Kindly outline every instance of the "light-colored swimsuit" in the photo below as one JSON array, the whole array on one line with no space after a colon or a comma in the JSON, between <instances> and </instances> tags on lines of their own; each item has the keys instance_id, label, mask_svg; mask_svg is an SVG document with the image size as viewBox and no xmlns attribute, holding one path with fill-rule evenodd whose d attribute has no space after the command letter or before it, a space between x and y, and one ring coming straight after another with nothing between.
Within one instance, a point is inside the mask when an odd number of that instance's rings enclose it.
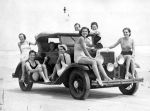
<instances>
[{"instance_id":1,"label":"light-colored swimsuit","mask_svg":"<svg viewBox=\"0 0 150 111\"><path fill-rule=\"evenodd\" d=\"M74 62L77 63L78 63L81 58L83 57L87 57L84 52L83 49L82 50L80 43L79 45L79 41L80 37L75 44L74 47ZM86 44L85 45L86 47Z\"/></svg>"},{"instance_id":2,"label":"light-colored swimsuit","mask_svg":"<svg viewBox=\"0 0 150 111\"><path fill-rule=\"evenodd\" d=\"M21 51L22 51L20 59L22 60L20 61L26 61L27 60L29 56L29 52L31 49L29 42L25 41L24 43L20 45Z\"/></svg>"}]
</instances>

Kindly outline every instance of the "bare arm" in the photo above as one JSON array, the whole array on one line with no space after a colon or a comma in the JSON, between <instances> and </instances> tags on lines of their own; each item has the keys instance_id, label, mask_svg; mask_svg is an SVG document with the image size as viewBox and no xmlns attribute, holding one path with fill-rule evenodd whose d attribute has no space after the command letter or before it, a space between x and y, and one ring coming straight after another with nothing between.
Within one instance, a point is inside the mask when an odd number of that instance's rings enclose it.
<instances>
[{"instance_id":1,"label":"bare arm","mask_svg":"<svg viewBox=\"0 0 150 111\"><path fill-rule=\"evenodd\" d=\"M35 43L29 42L30 45L36 45L37 44L36 40Z\"/></svg>"},{"instance_id":2,"label":"bare arm","mask_svg":"<svg viewBox=\"0 0 150 111\"><path fill-rule=\"evenodd\" d=\"M115 46L119 45L120 42L121 44L121 39L122 38L118 39L118 41L114 44L111 46L107 48L111 48L110 49L117 47Z\"/></svg>"},{"instance_id":3,"label":"bare arm","mask_svg":"<svg viewBox=\"0 0 150 111\"><path fill-rule=\"evenodd\" d=\"M36 45L37 43L36 39L37 41L37 36L35 36L35 43L29 42L30 45Z\"/></svg>"},{"instance_id":4,"label":"bare arm","mask_svg":"<svg viewBox=\"0 0 150 111\"><path fill-rule=\"evenodd\" d=\"M132 56L135 57L135 47L134 40L132 40L132 52L133 50Z\"/></svg>"},{"instance_id":5,"label":"bare arm","mask_svg":"<svg viewBox=\"0 0 150 111\"><path fill-rule=\"evenodd\" d=\"M57 60L56 64L59 64L62 59L62 55L59 55L58 59Z\"/></svg>"},{"instance_id":6,"label":"bare arm","mask_svg":"<svg viewBox=\"0 0 150 111\"><path fill-rule=\"evenodd\" d=\"M86 55L91 58L92 58L87 49L86 50L86 46L85 43L84 38L81 37L79 41L80 44L85 54Z\"/></svg>"},{"instance_id":7,"label":"bare arm","mask_svg":"<svg viewBox=\"0 0 150 111\"><path fill-rule=\"evenodd\" d=\"M20 53L22 53L21 46L20 42L19 44L18 42L18 48L19 46Z\"/></svg>"}]
</instances>

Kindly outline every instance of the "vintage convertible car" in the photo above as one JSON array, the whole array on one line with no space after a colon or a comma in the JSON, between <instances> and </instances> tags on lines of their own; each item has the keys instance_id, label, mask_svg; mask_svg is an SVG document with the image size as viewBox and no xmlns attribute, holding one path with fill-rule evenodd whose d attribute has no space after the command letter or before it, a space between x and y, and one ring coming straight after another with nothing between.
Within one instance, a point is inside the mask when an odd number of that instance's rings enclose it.
<instances>
[{"instance_id":1,"label":"vintage convertible car","mask_svg":"<svg viewBox=\"0 0 150 111\"><path fill-rule=\"evenodd\" d=\"M63 83L66 88L69 88L71 94L73 98L78 99L85 99L88 97L90 88L91 89L98 88L115 87L119 87L120 90L123 94L128 95L133 95L137 90L139 86L139 82L143 82L143 78L138 78L138 75L136 71L135 74L135 79L131 78L127 79L125 79L125 64L123 58L119 57L121 58L116 59L114 51L102 50L99 52L101 56L100 57L100 58L103 62L103 66L105 70L108 75L112 80L110 81L104 81L102 76L102 78L104 86L100 86L97 82L95 82L96 78L91 67L92 66L74 63L74 44L77 39L78 39L79 35L75 33L53 33L55 34L40 33L37 37L37 47L38 45L37 59L41 62L39 63L43 63L44 57L48 55L49 61L46 63L49 75L51 74L55 65L56 61L58 57L58 50L57 48L58 44L66 44L68 47L68 53L70 54L72 63L65 69L60 77L55 77L54 81L48 83L44 83L42 79L37 80L36 82L33 75L31 75L33 82L29 82L28 81L26 76L25 78L25 82L20 82L19 80L19 85L22 91L28 91L32 89L32 87L33 83L47 84L50 85L58 85ZM20 80L22 72L21 65L21 63L19 63L15 71L16 72L11 75L15 78L17 78ZM94 57L96 55L96 51L94 50L89 50L90 54ZM91 34L90 36L93 42L94 35ZM50 44L54 44L53 49L55 50L50 50L53 46Z\"/></svg>"}]
</instances>

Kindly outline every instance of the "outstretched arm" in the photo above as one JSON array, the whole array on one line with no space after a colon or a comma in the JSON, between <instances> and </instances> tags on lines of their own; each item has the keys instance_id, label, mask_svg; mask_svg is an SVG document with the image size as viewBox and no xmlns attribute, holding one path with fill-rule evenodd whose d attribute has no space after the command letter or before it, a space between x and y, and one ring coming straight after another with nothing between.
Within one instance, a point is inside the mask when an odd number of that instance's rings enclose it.
<instances>
[{"instance_id":1,"label":"outstretched arm","mask_svg":"<svg viewBox=\"0 0 150 111\"><path fill-rule=\"evenodd\" d=\"M19 42L18 45L19 48L21 54L22 53L21 46Z\"/></svg>"},{"instance_id":2,"label":"outstretched arm","mask_svg":"<svg viewBox=\"0 0 150 111\"><path fill-rule=\"evenodd\" d=\"M29 42L30 45L36 45L37 43L36 38L37 40L37 36L35 36L35 43Z\"/></svg>"},{"instance_id":3,"label":"outstretched arm","mask_svg":"<svg viewBox=\"0 0 150 111\"><path fill-rule=\"evenodd\" d=\"M107 47L111 49L116 47L121 41L121 37L119 40L118 38L118 41L114 44L112 44L114 45Z\"/></svg>"}]
</instances>

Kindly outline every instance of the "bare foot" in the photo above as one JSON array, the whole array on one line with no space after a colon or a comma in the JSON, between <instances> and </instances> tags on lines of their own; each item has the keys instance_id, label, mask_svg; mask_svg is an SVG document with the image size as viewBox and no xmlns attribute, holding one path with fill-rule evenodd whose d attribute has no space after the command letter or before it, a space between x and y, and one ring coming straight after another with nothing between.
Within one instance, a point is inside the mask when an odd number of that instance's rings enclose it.
<instances>
[{"instance_id":1,"label":"bare foot","mask_svg":"<svg viewBox=\"0 0 150 111\"><path fill-rule=\"evenodd\" d=\"M129 72L125 75L125 79L129 79L133 77Z\"/></svg>"},{"instance_id":2,"label":"bare foot","mask_svg":"<svg viewBox=\"0 0 150 111\"><path fill-rule=\"evenodd\" d=\"M100 86L103 86L103 84L101 80L96 79L96 80Z\"/></svg>"},{"instance_id":3,"label":"bare foot","mask_svg":"<svg viewBox=\"0 0 150 111\"><path fill-rule=\"evenodd\" d=\"M44 80L45 83L50 82L47 78L46 80Z\"/></svg>"},{"instance_id":4,"label":"bare foot","mask_svg":"<svg viewBox=\"0 0 150 111\"><path fill-rule=\"evenodd\" d=\"M105 77L104 80L109 81L113 80L112 79L108 77Z\"/></svg>"}]
</instances>

